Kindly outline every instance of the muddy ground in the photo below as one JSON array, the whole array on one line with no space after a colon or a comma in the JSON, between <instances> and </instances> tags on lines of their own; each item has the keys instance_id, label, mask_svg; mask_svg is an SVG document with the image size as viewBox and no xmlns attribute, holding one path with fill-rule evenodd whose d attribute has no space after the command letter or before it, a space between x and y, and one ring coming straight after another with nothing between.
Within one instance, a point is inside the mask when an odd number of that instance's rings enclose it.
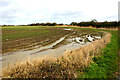
<instances>
[{"instance_id":1,"label":"muddy ground","mask_svg":"<svg viewBox=\"0 0 120 80\"><path fill-rule=\"evenodd\" d=\"M52 27L48 26L50 27L33 26L23 26L25 27L21 26L16 26L11 27L6 27L2 28L2 53L5 54L10 52L14 52L20 49L33 49L33 47L38 45L38 47L44 46L53 42L59 39L64 36L69 34L75 36L81 37L87 34L94 35L92 36L98 35L102 35L102 33L90 30L73 29L71 30L63 30L66 28L62 27L64 28L58 27ZM65 42L64 43L65 45Z\"/></svg>"}]
</instances>

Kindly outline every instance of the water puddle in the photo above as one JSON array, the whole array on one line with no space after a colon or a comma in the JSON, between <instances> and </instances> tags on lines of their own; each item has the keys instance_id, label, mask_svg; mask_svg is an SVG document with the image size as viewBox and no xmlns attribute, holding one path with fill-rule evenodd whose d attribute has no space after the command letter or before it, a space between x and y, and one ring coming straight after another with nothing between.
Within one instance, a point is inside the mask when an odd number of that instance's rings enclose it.
<instances>
[{"instance_id":1,"label":"water puddle","mask_svg":"<svg viewBox=\"0 0 120 80\"><path fill-rule=\"evenodd\" d=\"M7 66L12 63L13 65L13 63L16 64L14 63L19 62L27 60L29 57L31 61L32 60L36 58L51 57L51 56L54 57L62 56L65 51L70 50L77 49L78 47L88 45L95 40L99 39L103 36L98 35L94 35L93 37L93 35L83 34L76 35L76 32L71 33L73 34L69 34L64 36L58 40L54 42L51 44L38 48L31 50L26 51L22 50L21 50L17 52L11 52L14 54L8 55L4 55L2 56L2 60L1 59L0 62L2 61L2 65L3 69L6 65ZM71 29L63 29L66 30L73 30ZM35 47L37 47L36 45ZM83 36L80 36L81 35Z\"/></svg>"},{"instance_id":2,"label":"water puddle","mask_svg":"<svg viewBox=\"0 0 120 80\"><path fill-rule=\"evenodd\" d=\"M65 30L73 30L71 29L66 29L68 28L64 29Z\"/></svg>"}]
</instances>

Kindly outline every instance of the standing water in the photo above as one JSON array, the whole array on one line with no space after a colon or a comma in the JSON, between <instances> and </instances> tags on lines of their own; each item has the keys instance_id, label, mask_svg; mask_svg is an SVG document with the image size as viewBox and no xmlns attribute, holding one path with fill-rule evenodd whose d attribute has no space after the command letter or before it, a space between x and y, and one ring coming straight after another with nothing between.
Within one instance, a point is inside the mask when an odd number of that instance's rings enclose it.
<instances>
[{"instance_id":1,"label":"standing water","mask_svg":"<svg viewBox=\"0 0 120 80\"><path fill-rule=\"evenodd\" d=\"M65 36L64 36L58 40L54 42L51 44L35 49L26 51L25 50L21 50L17 52L11 52L13 53L9 55L7 54L8 55L4 55L2 56L2 60L0 60L1 63L2 61L2 68L3 68L9 65L9 64L13 64L27 60L29 56L30 60L32 60L38 58L51 57L55 57L62 56L64 52L68 50L72 50L81 47L79 46L84 46L89 44L93 41L89 41L87 34L86 37L80 37L76 35L67 35ZM96 36L94 37L92 37L92 39L96 39L99 38L100 40L100 37ZM64 29L67 30L73 30L71 29Z\"/></svg>"}]
</instances>

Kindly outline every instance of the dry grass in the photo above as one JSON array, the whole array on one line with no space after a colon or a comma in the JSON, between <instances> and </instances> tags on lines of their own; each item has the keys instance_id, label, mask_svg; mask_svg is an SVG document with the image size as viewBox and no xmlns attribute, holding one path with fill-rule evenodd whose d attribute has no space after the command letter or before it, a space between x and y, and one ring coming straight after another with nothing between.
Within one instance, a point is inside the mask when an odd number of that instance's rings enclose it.
<instances>
[{"instance_id":1,"label":"dry grass","mask_svg":"<svg viewBox=\"0 0 120 80\"><path fill-rule=\"evenodd\" d=\"M68 25L64 25L60 27L74 27L85 28L89 28L96 29L109 30L114 30L112 31L116 30L114 31L119 30L119 27L115 27L111 28L113 27L107 28L101 28L103 27L99 28L91 26L85 26L87 27L83 26L74 26Z\"/></svg>"},{"instance_id":2,"label":"dry grass","mask_svg":"<svg viewBox=\"0 0 120 80\"><path fill-rule=\"evenodd\" d=\"M113 27L107 28L99 28L91 26L85 27L81 26L77 26L75 27L86 28L98 29L109 30L114 30L112 31L116 30L120 30L119 29L118 27L114 28L116 27L111 28Z\"/></svg>"},{"instance_id":3,"label":"dry grass","mask_svg":"<svg viewBox=\"0 0 120 80\"><path fill-rule=\"evenodd\" d=\"M42 59L37 59L32 61L28 60L24 62L18 63L20 64L13 65L3 69L3 78L76 78L77 76L76 70L78 70L82 71L82 69L86 66L88 66L92 58L96 55L97 55L97 52L95 51L99 51L102 48L104 48L106 44L110 42L111 36L111 34L110 33L106 33L106 34L102 39L98 40L95 41L90 44L90 45L78 48L78 49L70 51L66 51L63 56L56 58L54 58L50 57L52 58Z\"/></svg>"}]
</instances>

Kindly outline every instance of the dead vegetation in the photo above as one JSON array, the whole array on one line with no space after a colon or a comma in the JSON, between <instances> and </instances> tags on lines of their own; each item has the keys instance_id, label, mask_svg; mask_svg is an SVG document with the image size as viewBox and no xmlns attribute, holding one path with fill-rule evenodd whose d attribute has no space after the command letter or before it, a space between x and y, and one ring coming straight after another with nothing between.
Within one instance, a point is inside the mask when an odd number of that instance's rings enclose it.
<instances>
[{"instance_id":1,"label":"dead vegetation","mask_svg":"<svg viewBox=\"0 0 120 80\"><path fill-rule=\"evenodd\" d=\"M76 26L74 27L86 28L98 29L107 30L114 30L112 31L116 30L120 30L118 29L120 28L116 27L104 28L100 27L102 28L99 28L91 26L86 27L80 26Z\"/></svg>"},{"instance_id":2,"label":"dead vegetation","mask_svg":"<svg viewBox=\"0 0 120 80\"><path fill-rule=\"evenodd\" d=\"M106 33L106 35L101 38L103 39L97 40L86 46L78 48L78 49L70 51L66 51L63 56L56 58L39 59L36 59L32 61L28 60L24 62L19 63L15 65L8 66L8 67L3 69L3 73L2 77L5 78L76 78L77 76L76 70L79 70L81 72L84 67L89 66L89 62L90 63L92 58L97 55L99 50L102 48L104 48L106 44L110 42L111 36L111 34L110 33Z\"/></svg>"}]
</instances>

